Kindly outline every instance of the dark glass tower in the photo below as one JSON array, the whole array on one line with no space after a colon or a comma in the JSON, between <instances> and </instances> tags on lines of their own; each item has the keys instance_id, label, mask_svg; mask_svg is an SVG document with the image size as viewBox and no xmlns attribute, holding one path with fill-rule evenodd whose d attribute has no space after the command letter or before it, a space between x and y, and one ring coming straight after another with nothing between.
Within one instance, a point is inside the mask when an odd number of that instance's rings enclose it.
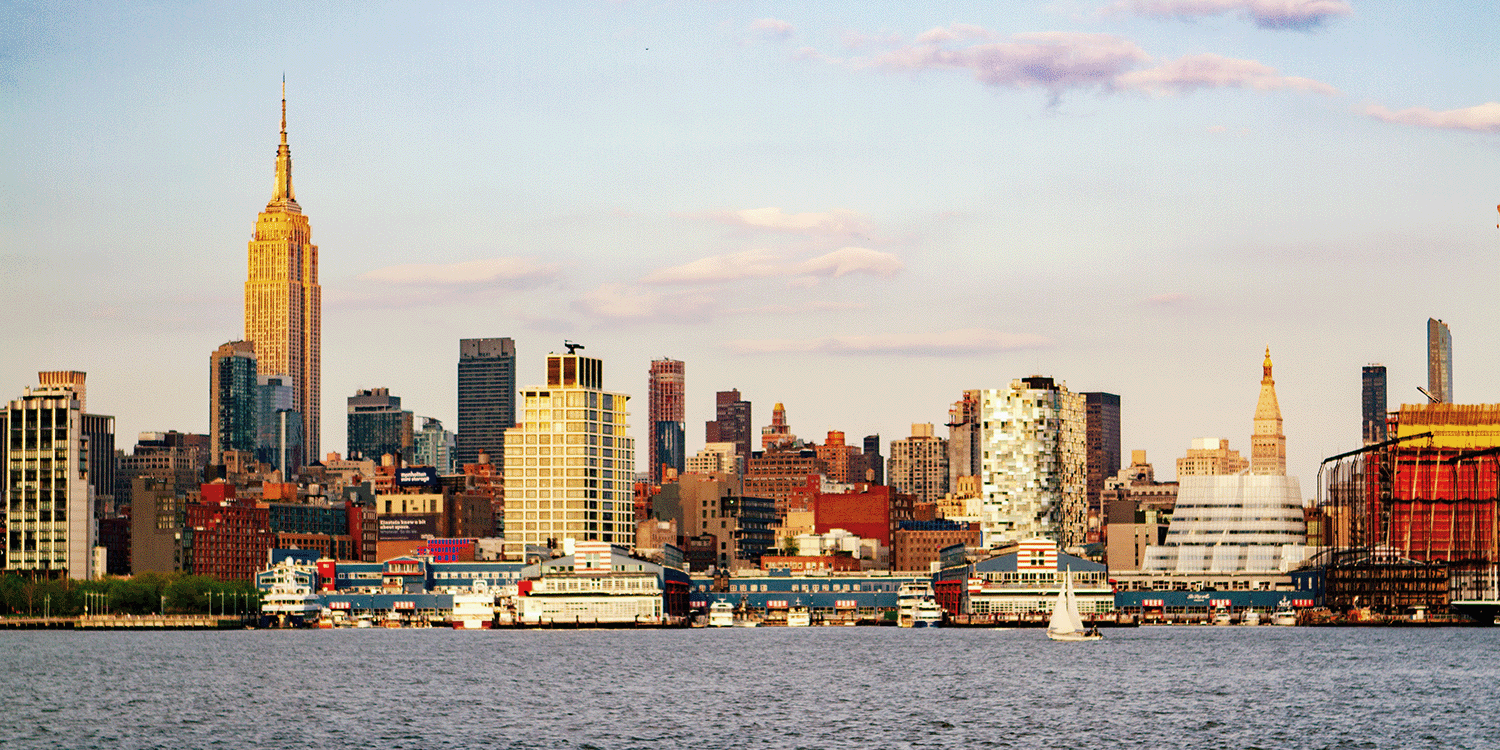
<instances>
[{"instance_id":1,"label":"dark glass tower","mask_svg":"<svg viewBox=\"0 0 1500 750\"><path fill-rule=\"evenodd\" d=\"M1387 411L1387 386L1386 367L1378 364L1372 364L1362 367L1362 424L1363 440L1366 445L1388 440L1386 415Z\"/></svg>"},{"instance_id":2,"label":"dark glass tower","mask_svg":"<svg viewBox=\"0 0 1500 750\"><path fill-rule=\"evenodd\" d=\"M455 469L478 462L478 455L482 452L489 454L492 463L499 465L503 459L505 430L516 425L515 395L516 391L515 346L511 338L461 339L458 369L458 420L454 461Z\"/></svg>"}]
</instances>

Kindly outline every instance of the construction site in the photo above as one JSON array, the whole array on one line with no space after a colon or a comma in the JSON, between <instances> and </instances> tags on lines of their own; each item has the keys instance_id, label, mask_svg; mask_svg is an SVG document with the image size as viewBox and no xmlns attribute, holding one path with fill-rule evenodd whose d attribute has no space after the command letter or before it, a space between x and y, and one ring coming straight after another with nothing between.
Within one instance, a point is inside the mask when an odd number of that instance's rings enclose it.
<instances>
[{"instance_id":1,"label":"construction site","mask_svg":"<svg viewBox=\"0 0 1500 750\"><path fill-rule=\"evenodd\" d=\"M1324 567L1326 605L1334 610L1368 612L1384 616L1462 614L1483 622L1492 622L1500 606L1497 571L1500 560L1500 539L1497 535L1497 511L1500 507L1500 404L1472 405L1435 403L1403 406L1389 415L1389 439L1324 460L1320 468L1316 537L1308 541L1325 549L1313 562Z\"/></svg>"}]
</instances>

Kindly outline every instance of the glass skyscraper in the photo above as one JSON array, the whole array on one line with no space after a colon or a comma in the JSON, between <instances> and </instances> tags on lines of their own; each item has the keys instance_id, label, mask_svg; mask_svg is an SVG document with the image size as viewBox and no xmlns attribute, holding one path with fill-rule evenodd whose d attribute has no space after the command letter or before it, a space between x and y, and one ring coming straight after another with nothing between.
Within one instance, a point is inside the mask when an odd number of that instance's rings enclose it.
<instances>
[{"instance_id":1,"label":"glass skyscraper","mask_svg":"<svg viewBox=\"0 0 1500 750\"><path fill-rule=\"evenodd\" d=\"M515 350L514 341L509 338L461 339L458 368L456 449L453 459L455 470L467 464L477 464L480 452L488 453L493 464L500 464L504 455L505 431L516 424L515 396L516 392Z\"/></svg>"}]
</instances>

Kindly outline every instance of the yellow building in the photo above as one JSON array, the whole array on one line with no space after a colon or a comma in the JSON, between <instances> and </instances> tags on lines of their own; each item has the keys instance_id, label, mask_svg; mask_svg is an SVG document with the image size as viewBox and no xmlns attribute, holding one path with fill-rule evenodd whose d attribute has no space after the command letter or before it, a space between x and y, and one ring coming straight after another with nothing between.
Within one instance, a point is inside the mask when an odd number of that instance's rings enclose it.
<instances>
[{"instance_id":1,"label":"yellow building","mask_svg":"<svg viewBox=\"0 0 1500 750\"><path fill-rule=\"evenodd\" d=\"M571 353L547 356L547 385L522 388L517 416L521 423L505 432L504 480L506 504L505 554L514 560L523 557L526 545L560 544L567 538L628 545L635 539L633 439L626 436L628 395L602 391L602 361Z\"/></svg>"},{"instance_id":2,"label":"yellow building","mask_svg":"<svg viewBox=\"0 0 1500 750\"><path fill-rule=\"evenodd\" d=\"M1286 472L1286 445L1282 419L1272 377L1272 361L1267 347L1263 367L1263 376L1260 393L1254 417L1251 453L1251 473L1258 475L1284 476Z\"/></svg>"},{"instance_id":3,"label":"yellow building","mask_svg":"<svg viewBox=\"0 0 1500 750\"><path fill-rule=\"evenodd\" d=\"M287 140L285 96L283 92L280 140L276 162L276 183L272 199L258 216L248 250L248 273L245 285L245 340L253 342L259 375L284 376L292 382L294 407L302 418L304 452L299 465L320 454L321 290L318 280L318 247L310 242L310 225L295 198L292 181L292 164Z\"/></svg>"},{"instance_id":4,"label":"yellow building","mask_svg":"<svg viewBox=\"0 0 1500 750\"><path fill-rule=\"evenodd\" d=\"M1235 474L1248 468L1250 463L1236 451L1229 448L1227 439L1211 438L1194 438L1185 457L1177 459L1177 477L1194 476Z\"/></svg>"}]
</instances>

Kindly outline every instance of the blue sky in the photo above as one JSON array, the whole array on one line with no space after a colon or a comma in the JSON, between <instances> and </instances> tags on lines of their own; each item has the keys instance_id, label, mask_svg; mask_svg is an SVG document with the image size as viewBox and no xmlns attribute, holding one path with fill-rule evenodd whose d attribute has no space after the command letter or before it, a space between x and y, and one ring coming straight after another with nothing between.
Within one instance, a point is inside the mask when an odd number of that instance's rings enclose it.
<instances>
[{"instance_id":1,"label":"blue sky","mask_svg":"<svg viewBox=\"0 0 1500 750\"><path fill-rule=\"evenodd\" d=\"M1124 449L1145 448L1163 476L1196 436L1220 436L1247 455L1263 347L1271 346L1292 466L1310 497L1319 460L1359 445L1359 368L1370 361L1389 367L1392 406L1422 398L1427 316L1452 325L1457 401L1500 402L1493 289L1500 243L1500 79L1493 13L1468 3L1397 4L1310 0L1104 0L1100 2L920 4L675 2L516 3L438 8L385 5L6 4L0 19L0 244L1 386L18 395L40 369L88 370L91 410L115 414L122 447L140 430L207 430L207 356L218 344L241 337L246 245L257 213L271 196L281 78L286 73L295 184L321 254L324 309L324 450L343 449L344 399L358 388L388 386L410 409L454 427L457 339L492 335L517 339L521 385L541 381L543 356L572 338L606 361L606 387L635 396L633 432L643 437L647 364L663 355L687 361L689 450L700 447L716 389L740 388L760 425L780 400L797 435L820 440L827 429L902 438L912 422L943 422L958 393L1037 373L1122 396Z\"/></svg>"}]
</instances>

